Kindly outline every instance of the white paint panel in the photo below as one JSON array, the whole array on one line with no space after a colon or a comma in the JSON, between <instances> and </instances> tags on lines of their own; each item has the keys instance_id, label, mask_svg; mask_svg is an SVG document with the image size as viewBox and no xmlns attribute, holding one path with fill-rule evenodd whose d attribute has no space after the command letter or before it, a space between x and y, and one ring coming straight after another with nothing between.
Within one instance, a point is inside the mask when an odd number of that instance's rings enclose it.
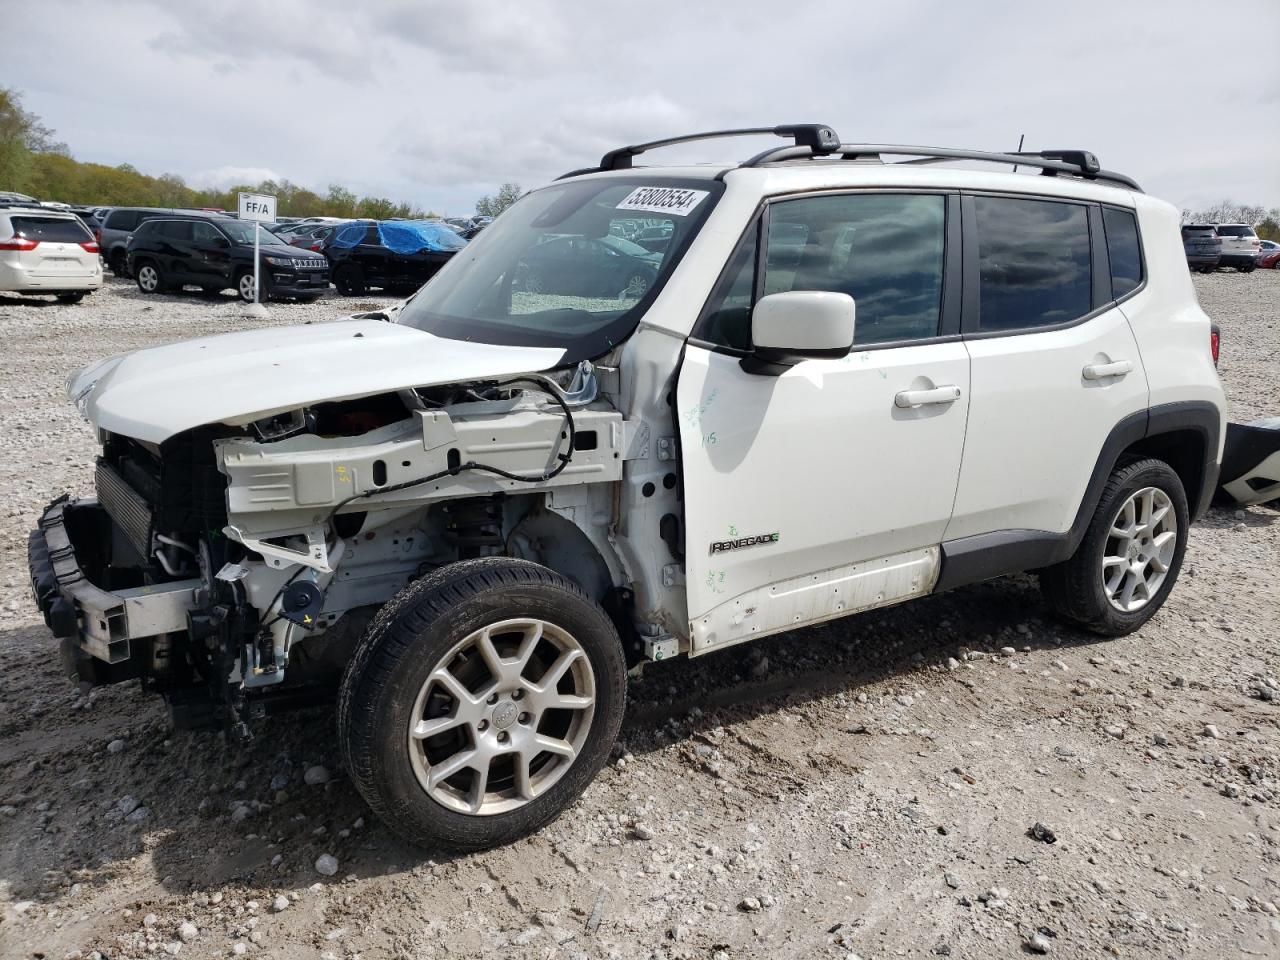
<instances>
[{"instance_id":1,"label":"white paint panel","mask_svg":"<svg viewBox=\"0 0 1280 960\"><path fill-rule=\"evenodd\" d=\"M972 363L972 394L962 470L953 517L944 537L949 540L1000 530L1015 529L1064 532L1070 528L1102 447L1113 428L1126 416L1147 408L1148 394L1142 359L1125 317L1117 308L1074 327L967 341ZM1085 367L1129 360L1134 367L1127 375L1088 380Z\"/></svg>"},{"instance_id":2,"label":"white paint panel","mask_svg":"<svg viewBox=\"0 0 1280 960\"><path fill-rule=\"evenodd\" d=\"M736 358L689 345L676 394L684 470L687 589L690 621L695 622L731 599L801 576L937 545L951 514L963 445L969 390L969 361L963 343L951 342L857 351L839 360L805 360L777 378L745 373ZM929 389L953 385L961 393L954 402L904 409L894 403L898 392ZM761 633L793 625L792 614L775 605L760 620ZM777 540L726 550L712 545L747 538L764 538L775 533Z\"/></svg>"}]
</instances>

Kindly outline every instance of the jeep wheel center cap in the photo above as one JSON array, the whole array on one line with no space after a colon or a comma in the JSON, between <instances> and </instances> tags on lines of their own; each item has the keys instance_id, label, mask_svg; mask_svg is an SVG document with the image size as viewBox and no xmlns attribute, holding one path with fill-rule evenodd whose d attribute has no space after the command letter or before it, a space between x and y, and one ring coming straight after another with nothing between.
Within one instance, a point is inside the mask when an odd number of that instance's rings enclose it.
<instances>
[{"instance_id":1,"label":"jeep wheel center cap","mask_svg":"<svg viewBox=\"0 0 1280 960\"><path fill-rule=\"evenodd\" d=\"M492 723L496 729L507 729L517 719L518 709L514 702L507 700L498 704L494 709L492 716Z\"/></svg>"}]
</instances>

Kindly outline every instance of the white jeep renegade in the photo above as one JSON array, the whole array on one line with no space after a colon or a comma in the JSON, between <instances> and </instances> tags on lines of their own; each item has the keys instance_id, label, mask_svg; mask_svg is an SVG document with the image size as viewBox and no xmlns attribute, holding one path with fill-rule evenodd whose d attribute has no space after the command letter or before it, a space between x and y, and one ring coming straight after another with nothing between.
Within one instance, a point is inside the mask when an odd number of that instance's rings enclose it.
<instances>
[{"instance_id":1,"label":"white jeep renegade","mask_svg":"<svg viewBox=\"0 0 1280 960\"><path fill-rule=\"evenodd\" d=\"M802 125L694 136L775 133L795 141L733 166L634 169L632 158L667 141L625 148L522 198L400 308L337 322L200 339L107 359L72 377L68 392L101 438L95 498L51 503L29 543L35 596L74 676L98 684L139 677L166 696L180 725L219 724L244 737L251 719L338 692L337 731L353 783L388 825L412 841L475 849L538 829L574 800L605 760L623 717L627 669L643 660L693 655L1012 572L1037 571L1051 607L1080 626L1113 636L1136 630L1158 610L1177 580L1189 530L1215 489L1225 416L1209 332L1185 266L1178 212L1079 150L1017 155L841 143L827 126ZM951 160L1020 166L1022 172L976 172Z\"/></svg>"}]
</instances>

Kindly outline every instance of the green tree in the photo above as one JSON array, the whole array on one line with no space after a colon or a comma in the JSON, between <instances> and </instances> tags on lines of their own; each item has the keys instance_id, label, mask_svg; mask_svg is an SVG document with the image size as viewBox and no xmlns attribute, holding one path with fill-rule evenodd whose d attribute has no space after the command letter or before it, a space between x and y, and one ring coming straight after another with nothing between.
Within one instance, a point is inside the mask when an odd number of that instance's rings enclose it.
<instances>
[{"instance_id":1,"label":"green tree","mask_svg":"<svg viewBox=\"0 0 1280 960\"><path fill-rule=\"evenodd\" d=\"M521 187L515 183L503 183L495 195L485 195L478 199L475 205L475 211L476 215L495 217L519 199L522 194Z\"/></svg>"}]
</instances>

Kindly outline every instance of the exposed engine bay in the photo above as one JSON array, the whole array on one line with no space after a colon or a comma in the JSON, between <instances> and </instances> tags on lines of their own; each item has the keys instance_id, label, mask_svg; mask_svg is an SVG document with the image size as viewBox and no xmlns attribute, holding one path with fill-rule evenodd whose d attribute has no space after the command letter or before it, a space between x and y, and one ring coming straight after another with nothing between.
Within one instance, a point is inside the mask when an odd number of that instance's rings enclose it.
<instances>
[{"instance_id":1,"label":"exposed engine bay","mask_svg":"<svg viewBox=\"0 0 1280 960\"><path fill-rule=\"evenodd\" d=\"M572 372L404 390L285 411L239 426L220 424L186 431L157 444L100 431L103 447L96 471L97 500L52 504L32 541L33 570L47 570L45 616L62 640L67 663L85 682L107 683L136 677L166 696L179 726L223 724L247 737L247 718L330 697L353 646L375 610L407 585L444 564L495 553L555 564L626 621L627 579L608 543L629 436L621 416L601 394L596 371L585 362ZM80 622L59 608L58 589L74 585Z\"/></svg>"}]
</instances>

